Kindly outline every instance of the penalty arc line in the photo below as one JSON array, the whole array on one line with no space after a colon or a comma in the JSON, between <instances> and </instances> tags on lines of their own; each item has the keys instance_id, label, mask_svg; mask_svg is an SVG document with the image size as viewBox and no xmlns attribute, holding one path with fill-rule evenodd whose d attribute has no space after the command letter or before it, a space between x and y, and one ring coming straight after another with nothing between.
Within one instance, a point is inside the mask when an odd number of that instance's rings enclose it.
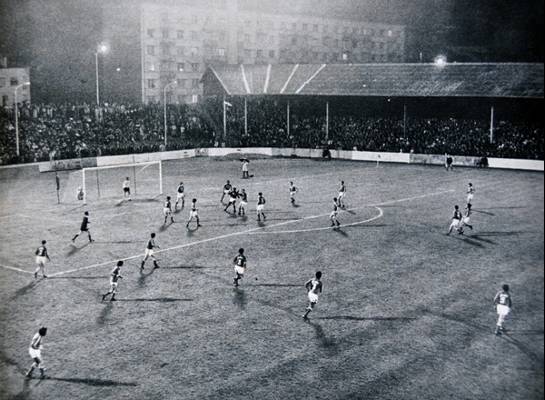
<instances>
[{"instance_id":1,"label":"penalty arc line","mask_svg":"<svg viewBox=\"0 0 545 400\"><path fill-rule=\"evenodd\" d=\"M247 235L270 228L273 228L288 225L302 221L326 217L330 215L330 213L306 217L305 217L267 226L254 228L249 230L231 233L210 238L192 242L156 251L155 254L159 254L182 249L210 242L237 236ZM427 194L379 203L350 209L342 212L358 210L370 207L376 207L410 201L428 197L437 196L448 193L454 192L454 190L446 190ZM52 277L65 275L76 272L103 267L111 264L118 260L128 261L140 258L144 255L142 254L138 254L136 255L117 259L69 270L56 273L49 275ZM23 272L28 273L30 272L21 270Z\"/></svg>"}]
</instances>

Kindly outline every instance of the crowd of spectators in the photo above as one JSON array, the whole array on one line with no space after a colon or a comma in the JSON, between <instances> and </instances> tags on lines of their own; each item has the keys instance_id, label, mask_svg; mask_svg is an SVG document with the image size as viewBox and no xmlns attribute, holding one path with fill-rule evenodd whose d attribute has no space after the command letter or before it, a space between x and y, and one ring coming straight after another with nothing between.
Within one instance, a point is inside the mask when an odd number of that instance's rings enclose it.
<instances>
[{"instance_id":1,"label":"crowd of spectators","mask_svg":"<svg viewBox=\"0 0 545 400\"><path fill-rule=\"evenodd\" d=\"M312 148L328 146L335 149L440 154L446 153L469 156L543 159L543 125L497 121L494 132L494 141L490 142L490 127L488 121L447 118L396 118L381 116L330 115L328 136L326 133L326 118L309 104L301 103L293 107L288 131L286 103L279 100L259 99L249 101L245 120L243 99L230 102L227 111L227 136L223 136L223 101L211 100L194 105L169 105L167 111L167 143L165 147L163 105L104 104L100 107L86 104L62 104L58 105L20 104L19 112L20 157L16 156L14 111L6 108L0 110L0 164L42 161L90 156L124 154L220 146L241 147L289 147Z\"/></svg>"}]
</instances>

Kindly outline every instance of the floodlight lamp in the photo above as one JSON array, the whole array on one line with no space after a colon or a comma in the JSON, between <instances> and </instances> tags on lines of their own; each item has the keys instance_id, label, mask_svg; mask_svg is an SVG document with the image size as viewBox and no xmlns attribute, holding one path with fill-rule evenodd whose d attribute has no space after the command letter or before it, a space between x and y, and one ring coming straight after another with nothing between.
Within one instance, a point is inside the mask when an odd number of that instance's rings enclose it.
<instances>
[{"instance_id":1,"label":"floodlight lamp","mask_svg":"<svg viewBox=\"0 0 545 400\"><path fill-rule=\"evenodd\" d=\"M109 50L109 46L107 44L103 43L99 44L97 49L98 53L104 54L108 52Z\"/></svg>"}]
</instances>

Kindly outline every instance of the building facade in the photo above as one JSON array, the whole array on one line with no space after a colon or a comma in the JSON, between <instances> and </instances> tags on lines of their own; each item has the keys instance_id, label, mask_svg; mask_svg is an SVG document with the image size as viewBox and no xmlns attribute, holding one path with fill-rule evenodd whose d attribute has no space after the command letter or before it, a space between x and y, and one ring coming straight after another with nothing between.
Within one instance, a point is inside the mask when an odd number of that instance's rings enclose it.
<instances>
[{"instance_id":1,"label":"building facade","mask_svg":"<svg viewBox=\"0 0 545 400\"><path fill-rule=\"evenodd\" d=\"M292 64L327 63L395 63L404 61L405 41L405 26L365 22L346 19L299 15L280 15L239 9L237 0L217 0L214 7L200 7L198 2L183 5L148 3L141 4L140 25L142 103L163 102L165 97L168 103L196 103L202 94L201 78L208 64L271 64L288 63Z\"/></svg>"},{"instance_id":2,"label":"building facade","mask_svg":"<svg viewBox=\"0 0 545 400\"><path fill-rule=\"evenodd\" d=\"M30 89L30 85L24 84L30 82L29 68L0 68L0 98L2 107L6 107L13 108L17 98L17 103L30 102L31 98Z\"/></svg>"}]
</instances>

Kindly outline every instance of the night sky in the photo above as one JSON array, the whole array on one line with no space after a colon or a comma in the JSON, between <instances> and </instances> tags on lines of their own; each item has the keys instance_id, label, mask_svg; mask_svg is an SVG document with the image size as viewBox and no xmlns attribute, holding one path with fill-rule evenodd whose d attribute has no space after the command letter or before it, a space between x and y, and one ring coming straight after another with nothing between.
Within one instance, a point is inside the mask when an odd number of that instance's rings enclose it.
<instances>
[{"instance_id":1,"label":"night sky","mask_svg":"<svg viewBox=\"0 0 545 400\"><path fill-rule=\"evenodd\" d=\"M406 49L406 62L417 62L421 52L425 61L430 61L438 54L445 54L451 62L543 62L543 0L537 0L363 0L238 0L242 7L285 13L318 14L355 18L376 22L388 22L406 25L407 38ZM94 91L94 49L108 34L104 22L105 14L114 19L119 16L120 26L127 42L136 32L138 21L135 4L142 0L0 0L0 54L8 57L9 66L30 66L33 83L32 92L34 100L43 101L47 100L60 101L66 98L91 98ZM129 54L112 54L109 62L121 65L139 59L137 43L132 49L137 58ZM197 0L202 3L210 0Z\"/></svg>"}]
</instances>

